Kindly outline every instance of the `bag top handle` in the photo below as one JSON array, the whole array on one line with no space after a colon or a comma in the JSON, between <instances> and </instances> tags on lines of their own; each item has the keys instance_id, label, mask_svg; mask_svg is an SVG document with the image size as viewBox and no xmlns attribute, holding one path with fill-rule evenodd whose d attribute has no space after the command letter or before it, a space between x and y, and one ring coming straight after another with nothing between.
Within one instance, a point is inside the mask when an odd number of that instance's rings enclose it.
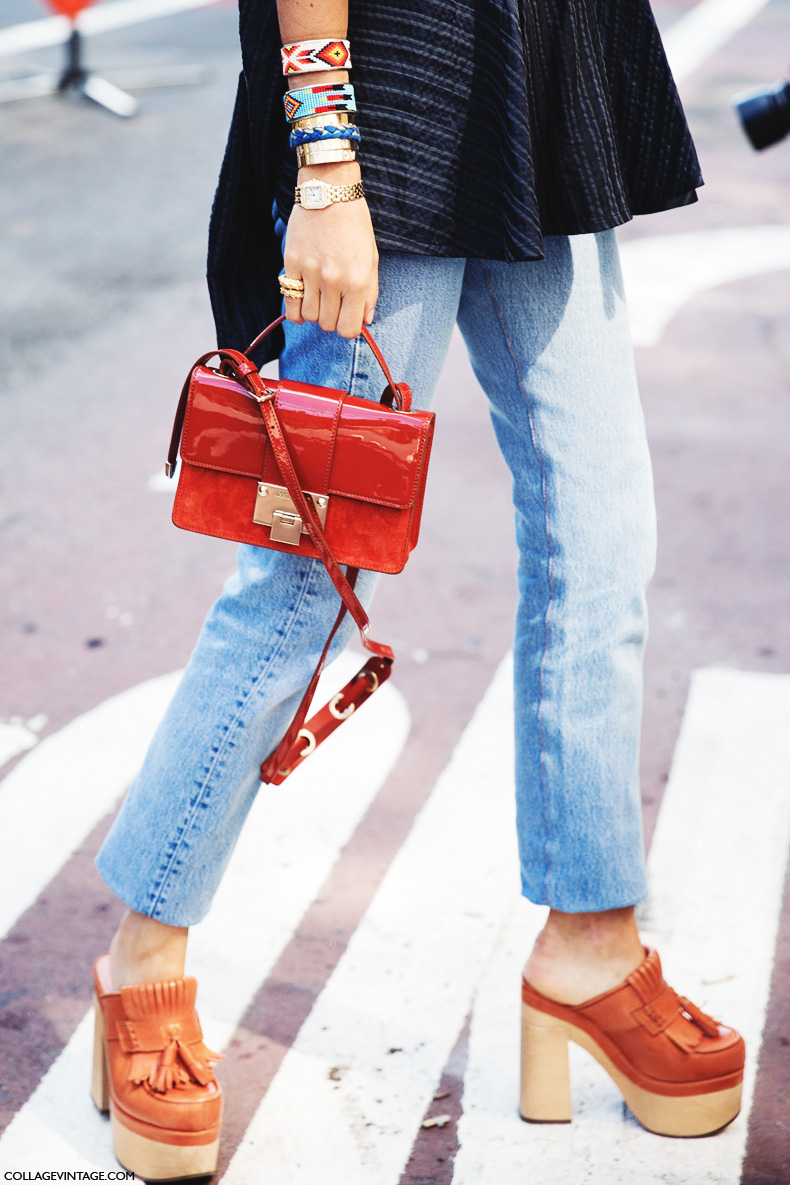
<instances>
[{"instance_id":1,"label":"bag top handle","mask_svg":"<svg viewBox=\"0 0 790 1185\"><path fill-rule=\"evenodd\" d=\"M388 384L385 393L390 392L389 404L396 401L403 411L410 411L412 395L409 386L404 383L398 384L394 381L388 366L380 350L367 326L363 325L362 330L362 335L372 351L383 372ZM283 313L261 332L244 351L247 356L276 328L283 323L286 318Z\"/></svg>"}]
</instances>

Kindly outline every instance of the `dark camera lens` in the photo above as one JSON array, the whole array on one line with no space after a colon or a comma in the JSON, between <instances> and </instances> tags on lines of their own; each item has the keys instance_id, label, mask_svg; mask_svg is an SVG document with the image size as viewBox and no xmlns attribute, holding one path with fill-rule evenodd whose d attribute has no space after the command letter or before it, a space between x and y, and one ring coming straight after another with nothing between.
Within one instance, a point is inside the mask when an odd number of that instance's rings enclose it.
<instances>
[{"instance_id":1,"label":"dark camera lens","mask_svg":"<svg viewBox=\"0 0 790 1185\"><path fill-rule=\"evenodd\" d=\"M764 149L778 142L790 133L790 82L780 81L769 87L760 87L740 93L732 99L739 116L744 130L754 149Z\"/></svg>"}]
</instances>

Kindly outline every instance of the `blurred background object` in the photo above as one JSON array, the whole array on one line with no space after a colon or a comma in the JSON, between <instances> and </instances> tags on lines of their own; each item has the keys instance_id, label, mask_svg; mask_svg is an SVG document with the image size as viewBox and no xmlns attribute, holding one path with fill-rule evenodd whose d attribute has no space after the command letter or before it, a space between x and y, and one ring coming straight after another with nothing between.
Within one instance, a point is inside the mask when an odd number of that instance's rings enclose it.
<instances>
[{"instance_id":1,"label":"blurred background object","mask_svg":"<svg viewBox=\"0 0 790 1185\"><path fill-rule=\"evenodd\" d=\"M139 105L136 99L120 86L88 69L85 62L85 39L79 22L80 14L101 0L38 0L54 10L69 23L64 43L65 59L59 72L39 72L0 82L0 104L56 95L81 97L89 100L117 116L129 118L137 113ZM208 71L201 65L182 64L178 67L165 70L154 68L135 68L126 71L125 86L130 89L146 89L167 86L194 85L208 80ZM189 0L170 0L161 4L161 12L147 4L149 18L168 14L168 10L190 8ZM125 6L133 22L135 17L133 0ZM110 5L117 13L121 5Z\"/></svg>"},{"instance_id":2,"label":"blurred background object","mask_svg":"<svg viewBox=\"0 0 790 1185\"><path fill-rule=\"evenodd\" d=\"M65 62L59 74L50 73L36 74L7 82L0 87L0 102L10 102L28 98L71 93L84 96L116 115L128 118L137 113L138 105L133 97L105 79L89 71L84 64L83 38L77 24L78 15L95 0L47 0L48 5L69 21L71 26L68 39L65 43Z\"/></svg>"},{"instance_id":3,"label":"blurred background object","mask_svg":"<svg viewBox=\"0 0 790 1185\"><path fill-rule=\"evenodd\" d=\"M93 0L47 0L49 6L73 22L82 11L95 1Z\"/></svg>"},{"instance_id":4,"label":"blurred background object","mask_svg":"<svg viewBox=\"0 0 790 1185\"><path fill-rule=\"evenodd\" d=\"M759 86L735 95L733 102L745 133L754 148L758 150L763 150L779 142L790 133L790 80L781 80L770 86Z\"/></svg>"}]
</instances>

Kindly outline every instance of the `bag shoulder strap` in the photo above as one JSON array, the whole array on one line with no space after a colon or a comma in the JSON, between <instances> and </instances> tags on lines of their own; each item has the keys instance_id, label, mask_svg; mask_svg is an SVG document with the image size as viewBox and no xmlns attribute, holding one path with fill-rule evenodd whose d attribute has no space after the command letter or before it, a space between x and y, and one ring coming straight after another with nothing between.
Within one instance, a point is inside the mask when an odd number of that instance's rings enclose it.
<instances>
[{"instance_id":1,"label":"bag shoulder strap","mask_svg":"<svg viewBox=\"0 0 790 1185\"><path fill-rule=\"evenodd\" d=\"M276 392L269 389L253 363L241 351L218 349L207 353L197 360L186 379L178 403L166 468L167 475L173 477L185 418L191 379L195 369L216 355L247 389L256 401L284 484L315 548L341 598L341 607L298 709L283 739L261 766L261 781L280 785L289 774L378 689L391 673L395 657L391 648L370 638L368 616L354 590L359 569L349 568L345 575L328 546L315 510L302 491L277 414L274 400ZM358 627L362 645L373 655L349 682L306 723L307 715L333 640L348 611ZM367 331L363 331L389 381L383 397L388 403L396 399L405 411L411 406L411 392L406 384L395 384L380 352ZM281 321L282 317L270 325L250 346L248 352Z\"/></svg>"},{"instance_id":2,"label":"bag shoulder strap","mask_svg":"<svg viewBox=\"0 0 790 1185\"><path fill-rule=\"evenodd\" d=\"M298 710L285 736L273 754L262 764L261 775L263 781L278 784L365 700L390 675L394 657L391 648L370 638L368 615L354 592L357 570L352 568L353 581L349 580L337 563L325 539L316 512L302 492L277 415L273 394L266 386L255 369L246 373L260 410L283 482L317 552L342 600L342 606ZM347 610L358 627L362 645L375 656L333 700L304 728L304 723L332 641ZM245 358L247 367L253 365Z\"/></svg>"}]
</instances>

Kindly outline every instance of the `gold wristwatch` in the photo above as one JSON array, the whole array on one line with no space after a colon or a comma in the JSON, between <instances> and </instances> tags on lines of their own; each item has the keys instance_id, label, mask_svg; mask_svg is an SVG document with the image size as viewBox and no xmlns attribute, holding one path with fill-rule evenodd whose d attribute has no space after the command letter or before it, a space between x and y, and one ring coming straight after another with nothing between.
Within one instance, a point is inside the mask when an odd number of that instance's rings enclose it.
<instances>
[{"instance_id":1,"label":"gold wristwatch","mask_svg":"<svg viewBox=\"0 0 790 1185\"><path fill-rule=\"evenodd\" d=\"M337 186L318 179L311 179L295 187L295 203L300 204L306 209L322 209L336 202L347 202L364 197L364 190L362 182Z\"/></svg>"}]
</instances>

